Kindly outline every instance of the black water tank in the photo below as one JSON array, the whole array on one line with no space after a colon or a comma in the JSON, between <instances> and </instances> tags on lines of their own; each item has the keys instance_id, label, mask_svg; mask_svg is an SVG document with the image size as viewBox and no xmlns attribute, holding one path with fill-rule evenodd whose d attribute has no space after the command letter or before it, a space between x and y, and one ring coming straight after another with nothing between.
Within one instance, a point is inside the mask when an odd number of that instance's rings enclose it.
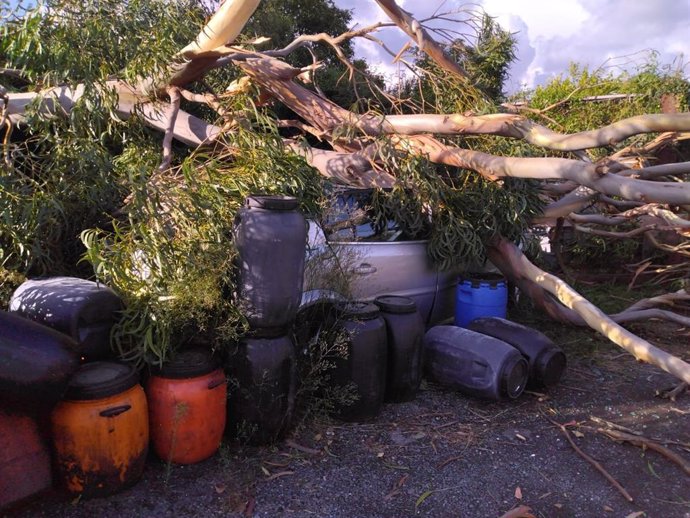
<instances>
[{"instance_id":1,"label":"black water tank","mask_svg":"<svg viewBox=\"0 0 690 518\"><path fill-rule=\"evenodd\" d=\"M67 336L52 329L17 315L0 311L0 406L4 408L19 408L26 411L33 409L46 409L58 402L67 388L70 377L79 368L79 356L77 352L77 344Z\"/></svg>"},{"instance_id":2,"label":"black water tank","mask_svg":"<svg viewBox=\"0 0 690 518\"><path fill-rule=\"evenodd\" d=\"M346 390L349 385L354 391L355 400L351 404L339 406L334 417L347 421L362 421L375 418L381 411L385 395L387 360L387 345L386 326L376 305L364 302L337 303L336 308L338 321L337 328L340 332L340 339L344 340L347 352L347 358L336 358L331 377L333 387L337 390L341 388Z\"/></svg>"},{"instance_id":3,"label":"black water tank","mask_svg":"<svg viewBox=\"0 0 690 518\"><path fill-rule=\"evenodd\" d=\"M528 364L519 351L507 343L489 336L455 326L436 326L427 331L424 340L425 371L432 380L473 396L497 400L507 398L512 399L520 396L526 385L528 374Z\"/></svg>"},{"instance_id":4,"label":"black water tank","mask_svg":"<svg viewBox=\"0 0 690 518\"><path fill-rule=\"evenodd\" d=\"M547 336L537 330L497 317L487 317L473 320L467 327L472 330L504 341L510 344L520 351L527 358L529 365L529 377L528 386L536 388L549 387L558 383L566 369L566 357L562 350L555 345Z\"/></svg>"},{"instance_id":5,"label":"black water tank","mask_svg":"<svg viewBox=\"0 0 690 518\"><path fill-rule=\"evenodd\" d=\"M305 219L298 210L298 200L292 197L280 196L256 195L246 198L244 207L238 211L235 228L235 241L239 254L239 281L238 286L239 306L252 329L265 331L267 337L282 334L293 323L301 298L307 237L307 227Z\"/></svg>"},{"instance_id":6,"label":"black water tank","mask_svg":"<svg viewBox=\"0 0 690 518\"><path fill-rule=\"evenodd\" d=\"M11 298L9 307L10 311L53 328L70 336L79 344L80 353L88 361L113 357L110 345L111 329L119 317L118 313L124 307L121 299L110 289L102 284L83 279L70 277L52 277L26 281L17 288Z\"/></svg>"},{"instance_id":7,"label":"black water tank","mask_svg":"<svg viewBox=\"0 0 690 518\"><path fill-rule=\"evenodd\" d=\"M278 439L286 430L290 423L294 407L296 380L295 349L291 339L286 336L271 338L263 338L249 337L242 340L229 354L226 365L229 395L227 413L228 424L227 429L229 433L253 444L265 444Z\"/></svg>"},{"instance_id":8,"label":"black water tank","mask_svg":"<svg viewBox=\"0 0 690 518\"><path fill-rule=\"evenodd\" d=\"M386 400L393 402L409 401L414 399L420 385L422 370L423 339L425 328L424 322L413 299L400 296L387 295L378 297L374 301L381 311L381 315L386 324L387 336L387 365Z\"/></svg>"}]
</instances>

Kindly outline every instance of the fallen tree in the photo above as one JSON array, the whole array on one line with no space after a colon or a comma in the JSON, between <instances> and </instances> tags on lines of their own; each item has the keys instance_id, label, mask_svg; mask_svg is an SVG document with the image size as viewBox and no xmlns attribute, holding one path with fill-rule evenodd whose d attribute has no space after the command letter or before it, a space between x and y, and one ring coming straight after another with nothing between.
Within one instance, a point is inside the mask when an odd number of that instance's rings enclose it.
<instances>
[{"instance_id":1,"label":"fallen tree","mask_svg":"<svg viewBox=\"0 0 690 518\"><path fill-rule=\"evenodd\" d=\"M94 171L79 158L105 164L89 194L97 199L105 189L110 171L120 179L121 192L80 223L86 252L97 273L139 299L138 308L155 328L144 349L155 356L163 357L176 324L155 317L157 304L179 299L178 316L185 310L185 299L205 297L187 292L191 283L214 285L208 292L219 293L231 282L218 264L227 264L232 254L222 247L234 206L220 200L224 196L236 197L256 188L297 193L307 204L318 196L303 160L329 180L350 185L391 189L382 195L382 206L402 206L394 216L415 219L407 228L423 228L431 234L430 254L442 267L488 256L501 271L553 319L593 328L635 356L690 383L690 365L624 329L616 323L645 318L665 318L687 326L688 317L651 307L673 301L687 302L687 290L649 301L609 318L560 279L534 266L515 245L529 223L556 224L557 218L566 218L580 231L624 240L645 233L660 247L688 256L690 191L688 162L654 165L647 156L685 138L690 129L689 112L635 114L593 129L565 133L548 127L550 108L531 110L513 106L510 113L426 113L409 104L404 110L396 108L404 101L379 89L381 110L353 111L339 106L310 85L318 75L320 62L297 68L286 61L295 50L318 41L329 47L354 77L359 73L342 50L343 43L357 37L377 41L375 34L385 25L397 25L457 87L473 93L476 107L502 109L472 87L471 76L420 21L391 1L376 0L392 21L335 35L301 35L283 49L259 51L262 39L237 39L260 0L226 0L205 24L192 42L161 59L114 74L91 74L93 69L79 70L83 78L51 77L48 68L59 58L42 49L49 59L37 66L25 55L42 35L30 23L63 31L73 5L59 1L5 28L3 50L7 63L2 75L11 82L2 89L1 124L5 129L5 204L13 197L25 203L22 214L9 211L2 236L3 262L8 269L27 272L37 268L36 250L28 249L21 225L40 217L42 206L36 212L34 184L47 168L56 166L89 177ZM485 204L476 224L466 220L468 177L475 189L502 199L496 210ZM142 250L147 271L167 272L159 287L130 273L133 254ZM194 316L197 327L208 326L206 311L226 320L237 308L201 301ZM131 315L118 340L132 348L142 330L141 316ZM504 156L495 151L506 146L486 143L504 139L512 146L531 146L527 156ZM277 120L261 107L278 102L294 114L294 118ZM84 147L74 154L40 132L71 136L70 144ZM181 273L180 254L197 262L194 275ZM616 148L616 144L660 133L657 140ZM104 160L104 147L119 149L116 160ZM653 237L662 231L674 235L678 242ZM29 229L34 237L47 227L37 224ZM79 120L94 117L83 134ZM201 19L198 5L183 5ZM174 23L158 12L157 23ZM63 74L78 65L61 63ZM514 179L531 180L540 184L514 183ZM51 256L40 264L50 270ZM624 231L610 230L617 225L627 225ZM123 14L137 4L126 3ZM42 236L31 243L45 243Z\"/></svg>"}]
</instances>

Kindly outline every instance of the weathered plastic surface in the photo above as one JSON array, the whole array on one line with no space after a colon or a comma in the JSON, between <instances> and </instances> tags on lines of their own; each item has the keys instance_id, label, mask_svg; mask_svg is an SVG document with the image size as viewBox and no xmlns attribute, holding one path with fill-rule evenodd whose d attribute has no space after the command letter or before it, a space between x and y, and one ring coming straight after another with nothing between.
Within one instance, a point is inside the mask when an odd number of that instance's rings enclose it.
<instances>
[{"instance_id":1,"label":"weathered plastic surface","mask_svg":"<svg viewBox=\"0 0 690 518\"><path fill-rule=\"evenodd\" d=\"M48 448L40 436L36 421L30 416L17 413L10 413L0 409L0 512L50 487L52 482L50 456Z\"/></svg>"},{"instance_id":2,"label":"weathered plastic surface","mask_svg":"<svg viewBox=\"0 0 690 518\"><path fill-rule=\"evenodd\" d=\"M151 442L154 450L162 461L183 464L189 464L199 462L213 455L219 448L226 425L227 385L224 372L220 369L216 369L209 373L183 379L176 379L155 375L150 377L146 384L146 392L148 400Z\"/></svg>"},{"instance_id":3,"label":"weathered plastic surface","mask_svg":"<svg viewBox=\"0 0 690 518\"><path fill-rule=\"evenodd\" d=\"M61 485L70 492L87 497L101 497L115 493L135 484L143 472L149 443L147 406L143 389L138 384L124 393L100 400L61 402L52 414L52 435Z\"/></svg>"},{"instance_id":4,"label":"weathered plastic surface","mask_svg":"<svg viewBox=\"0 0 690 518\"><path fill-rule=\"evenodd\" d=\"M507 284L505 279L498 274L474 274L459 280L456 293L455 326L465 327L476 318L493 316L505 318L507 309Z\"/></svg>"},{"instance_id":5,"label":"weathered plastic surface","mask_svg":"<svg viewBox=\"0 0 690 518\"><path fill-rule=\"evenodd\" d=\"M147 401L143 388L137 383L125 390L97 399L64 400L57 405L51 415L52 437L60 485L71 493L89 497L98 497L110 495L133 485L139 480L145 466L149 442L149 427ZM84 382L76 391L88 398L102 391L108 385L114 388L119 380L112 379L95 387L91 392ZM87 363L82 369L89 368Z\"/></svg>"},{"instance_id":6,"label":"weathered plastic surface","mask_svg":"<svg viewBox=\"0 0 690 518\"><path fill-rule=\"evenodd\" d=\"M297 199L281 196L254 196L247 199L243 208L238 211L235 230L235 243L239 252L239 280L238 287L239 305L253 330L264 330L267 337L285 333L286 329L294 320L300 303L304 273L304 264L307 239L307 227L305 219L297 209Z\"/></svg>"},{"instance_id":7,"label":"weathered plastic surface","mask_svg":"<svg viewBox=\"0 0 690 518\"><path fill-rule=\"evenodd\" d=\"M553 386L559 382L566 368L566 357L563 351L552 342L547 336L536 330L505 319L494 317L474 319L467 327L472 330L505 341L519 350L529 363L529 375L528 386L536 388Z\"/></svg>"},{"instance_id":8,"label":"weathered plastic surface","mask_svg":"<svg viewBox=\"0 0 690 518\"><path fill-rule=\"evenodd\" d=\"M354 387L354 394L357 398L352 404L339 408L334 416L345 421L365 421L373 419L380 413L385 398L387 361L387 346L386 325L375 304L359 303L351 303L338 307L339 328L344 332L343 336L347 343L347 358L339 358L335 360L336 366L331 375L333 387Z\"/></svg>"},{"instance_id":9,"label":"weathered plastic surface","mask_svg":"<svg viewBox=\"0 0 690 518\"><path fill-rule=\"evenodd\" d=\"M290 338L286 336L272 338L244 338L228 357L226 371L229 377L229 396L227 402L227 432L253 444L265 444L276 440L286 431L291 421L295 401L296 379L295 348Z\"/></svg>"},{"instance_id":10,"label":"weathered plastic surface","mask_svg":"<svg viewBox=\"0 0 690 518\"><path fill-rule=\"evenodd\" d=\"M79 357L76 351L78 345L67 336L52 329L17 315L0 311L0 408L18 408L24 411L49 408L59 401L67 387L70 376L79 368Z\"/></svg>"},{"instance_id":11,"label":"weathered plastic surface","mask_svg":"<svg viewBox=\"0 0 690 518\"><path fill-rule=\"evenodd\" d=\"M104 359L114 356L109 342L111 330L118 317L118 313L123 307L122 301L113 291L102 284L83 279L71 277L52 277L47 278L28 280L17 288L11 298L9 307L10 311L55 329L72 337L79 345L80 354L88 361Z\"/></svg>"},{"instance_id":12,"label":"weathered plastic surface","mask_svg":"<svg viewBox=\"0 0 690 518\"><path fill-rule=\"evenodd\" d=\"M383 296L374 300L381 311L381 315L386 324L387 336L387 369L385 399L391 402L401 402L413 400L418 391L422 375L423 338L425 329L424 322L413 300L407 297L391 296Z\"/></svg>"},{"instance_id":13,"label":"weathered plastic surface","mask_svg":"<svg viewBox=\"0 0 690 518\"><path fill-rule=\"evenodd\" d=\"M501 340L456 326L436 326L427 331L424 340L425 371L432 380L472 396L496 400L518 398L523 391L527 382L528 370L528 363L515 348Z\"/></svg>"}]
</instances>

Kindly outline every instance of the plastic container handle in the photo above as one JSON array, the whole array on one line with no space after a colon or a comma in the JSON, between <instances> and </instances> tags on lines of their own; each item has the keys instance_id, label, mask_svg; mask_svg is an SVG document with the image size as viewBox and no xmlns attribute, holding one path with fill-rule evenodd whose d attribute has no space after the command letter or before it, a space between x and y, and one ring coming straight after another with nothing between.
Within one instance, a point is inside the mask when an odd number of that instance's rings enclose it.
<instances>
[{"instance_id":1,"label":"plastic container handle","mask_svg":"<svg viewBox=\"0 0 690 518\"><path fill-rule=\"evenodd\" d=\"M225 378L220 378L222 379L212 380L208 383L208 389L211 390L218 387L226 382Z\"/></svg>"},{"instance_id":2,"label":"plastic container handle","mask_svg":"<svg viewBox=\"0 0 690 518\"><path fill-rule=\"evenodd\" d=\"M131 409L131 405L120 405L122 406L113 407L102 411L98 414L103 417L114 417L123 413Z\"/></svg>"}]
</instances>

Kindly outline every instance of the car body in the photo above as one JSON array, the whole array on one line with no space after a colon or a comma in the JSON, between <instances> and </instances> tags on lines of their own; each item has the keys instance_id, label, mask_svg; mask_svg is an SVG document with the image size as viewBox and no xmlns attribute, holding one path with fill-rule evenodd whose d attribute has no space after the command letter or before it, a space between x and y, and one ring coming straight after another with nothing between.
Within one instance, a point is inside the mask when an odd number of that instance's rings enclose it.
<instances>
[{"instance_id":1,"label":"car body","mask_svg":"<svg viewBox=\"0 0 690 518\"><path fill-rule=\"evenodd\" d=\"M457 284L458 272L439 271L433 264L427 253L428 240L404 240L402 233L393 222L388 222L385 229L377 231L373 224L367 217L367 206L371 190L348 190L337 194L323 225L310 220L304 291L302 302L303 306L330 299L372 300L381 295L396 295L408 297L414 300L427 326L431 326L453 318L455 292Z\"/></svg>"}]
</instances>

